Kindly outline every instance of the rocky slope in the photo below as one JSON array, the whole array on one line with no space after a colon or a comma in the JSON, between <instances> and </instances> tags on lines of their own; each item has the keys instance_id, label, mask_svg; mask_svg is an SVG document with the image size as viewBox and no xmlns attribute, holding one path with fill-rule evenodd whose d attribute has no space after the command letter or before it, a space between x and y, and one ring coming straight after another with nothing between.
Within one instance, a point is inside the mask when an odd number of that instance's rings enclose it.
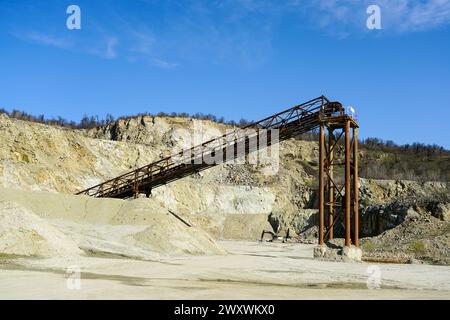
<instances>
[{"instance_id":1,"label":"rocky slope","mask_svg":"<svg viewBox=\"0 0 450 320\"><path fill-rule=\"evenodd\" d=\"M411 263L423 262L437 264L450 265L450 224L448 220L442 220L425 211L419 210L419 212L409 209L408 214L403 222L398 224L394 227L383 232L379 236L362 239L362 247L364 251L364 256L366 260L378 262Z\"/></svg>"}]
</instances>

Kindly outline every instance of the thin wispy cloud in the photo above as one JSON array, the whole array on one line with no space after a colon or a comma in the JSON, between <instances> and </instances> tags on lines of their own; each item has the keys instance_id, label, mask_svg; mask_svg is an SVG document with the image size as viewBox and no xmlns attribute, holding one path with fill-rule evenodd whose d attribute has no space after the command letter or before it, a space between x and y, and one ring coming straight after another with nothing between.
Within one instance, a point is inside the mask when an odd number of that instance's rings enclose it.
<instances>
[{"instance_id":1,"label":"thin wispy cloud","mask_svg":"<svg viewBox=\"0 0 450 320\"><path fill-rule=\"evenodd\" d=\"M245 66L261 66L271 59L272 52L277 49L273 47L274 39L281 36L276 29L287 19L291 19L294 28L304 30L317 29L333 37L344 38L354 35L360 36L373 35L395 35L430 30L450 24L450 0L296 0L280 1L270 0L266 1L256 0L224 0L222 1L190 1L176 7L182 12L171 20L174 24L168 27L172 34L178 34L177 38L171 40L176 42L173 51L184 58L198 60L207 57L209 63L233 62ZM367 29L366 22L368 17L367 8L375 3L381 7L382 30L372 33ZM150 44L143 47L153 51L158 44L152 37Z\"/></svg>"},{"instance_id":2,"label":"thin wispy cloud","mask_svg":"<svg viewBox=\"0 0 450 320\"><path fill-rule=\"evenodd\" d=\"M143 62L148 64L154 67L165 69L172 69L176 68L180 64L168 61L162 57L164 55L158 51L162 51L157 40L153 33L146 27L144 27L140 30L131 28L125 31L129 45L127 50L128 58L127 60L130 62Z\"/></svg>"},{"instance_id":3,"label":"thin wispy cloud","mask_svg":"<svg viewBox=\"0 0 450 320\"><path fill-rule=\"evenodd\" d=\"M170 53L174 53L184 61L202 64L231 64L247 68L257 68L269 61L273 52L272 41L274 36L272 26L277 23L279 5L270 1L223 0L225 1L190 1L181 5L174 5L173 11L168 13L169 19L172 23L166 26L168 33L173 37L170 42L165 39L164 43Z\"/></svg>"},{"instance_id":4,"label":"thin wispy cloud","mask_svg":"<svg viewBox=\"0 0 450 320\"><path fill-rule=\"evenodd\" d=\"M365 23L368 16L366 12L367 7L371 5L378 5L381 10L382 26L384 33L399 34L413 32L425 31L440 27L445 26L450 24L450 0L430 0L426 1L418 0L362 0L358 1L352 0L294 0L289 3L290 7L299 9L304 15L311 17L310 21L318 27L326 30L332 32L337 30L344 31L348 34L357 33L367 31L365 28Z\"/></svg>"},{"instance_id":5,"label":"thin wispy cloud","mask_svg":"<svg viewBox=\"0 0 450 320\"><path fill-rule=\"evenodd\" d=\"M94 55L102 59L113 60L119 58L119 48L120 42L118 36L94 35L86 39L69 40L41 32L33 32L23 33L12 33L16 38L40 45L48 46L64 50L86 54ZM156 53L154 37L150 33L140 32L134 30L131 32L126 32L121 35L125 42L123 52L123 56L126 61L134 63L141 61L151 66L166 69L175 69L179 64L162 58Z\"/></svg>"},{"instance_id":6,"label":"thin wispy cloud","mask_svg":"<svg viewBox=\"0 0 450 320\"><path fill-rule=\"evenodd\" d=\"M388 18L390 21L393 27L402 32L427 30L444 25L450 24L450 0L432 0L424 2L420 1L389 1L383 0L381 6L383 6Z\"/></svg>"},{"instance_id":7,"label":"thin wispy cloud","mask_svg":"<svg viewBox=\"0 0 450 320\"><path fill-rule=\"evenodd\" d=\"M83 48L84 47L88 48L86 49L79 48L81 52L91 54L104 59L112 60L118 58L118 53L117 53L119 41L116 37L112 36L105 37L98 37L101 39L96 40L94 45L88 44L90 45L83 44Z\"/></svg>"},{"instance_id":8,"label":"thin wispy cloud","mask_svg":"<svg viewBox=\"0 0 450 320\"><path fill-rule=\"evenodd\" d=\"M154 49L156 42L155 37L148 31L139 31L133 30L129 33L133 39L132 40L132 46L130 47L130 51L135 52L141 54L149 55L154 53Z\"/></svg>"},{"instance_id":9,"label":"thin wispy cloud","mask_svg":"<svg viewBox=\"0 0 450 320\"><path fill-rule=\"evenodd\" d=\"M86 18L81 32L73 32L62 29L55 34L50 32L22 30L16 37L32 43L85 54L90 54L106 60L120 59L132 63L144 63L156 68L173 69L181 64L194 62L214 64L231 63L246 67L259 67L269 61L276 48L273 44L276 39L282 37L279 27L288 20L296 30L306 31L317 29L334 37L344 38L354 35L364 36L370 33L365 24L368 17L366 10L369 5L377 4L381 7L382 30L371 34L388 35L401 35L407 33L426 31L450 25L450 0L290 0L284 1L266 0L213 0L209 1L168 1L158 17L158 23L153 22L140 12L125 15L117 8L107 3L103 3L102 11L110 14L96 19ZM142 2L150 6L158 5L159 1L147 0Z\"/></svg>"},{"instance_id":10,"label":"thin wispy cloud","mask_svg":"<svg viewBox=\"0 0 450 320\"><path fill-rule=\"evenodd\" d=\"M73 43L65 39L59 38L55 36L48 34L47 34L34 31L23 34L17 34L15 35L27 41L28 41L41 45L50 46L55 47L61 49L70 49L73 47Z\"/></svg>"},{"instance_id":11,"label":"thin wispy cloud","mask_svg":"<svg viewBox=\"0 0 450 320\"><path fill-rule=\"evenodd\" d=\"M112 36L104 37L100 39L77 40L73 39L68 39L49 34L42 32L32 31L30 32L18 32L10 33L15 37L25 41L39 45L48 46L64 50L86 54L91 54L106 59L114 59L118 57L117 50L119 41L118 41L117 37ZM96 43L92 45L91 41Z\"/></svg>"},{"instance_id":12,"label":"thin wispy cloud","mask_svg":"<svg viewBox=\"0 0 450 320\"><path fill-rule=\"evenodd\" d=\"M112 7L108 5L108 9L111 13L111 18L114 22L114 27L112 31L116 34L117 42L110 45L117 45L117 48L113 47L111 53L116 52L114 49L118 49L120 40L120 48L121 58L130 63L142 63L152 67L155 67L163 69L173 69L179 66L179 63L171 61L165 58L165 53L159 37L155 35L155 33L152 28L148 25L147 21L134 18L132 19L121 15L121 12L116 10ZM98 27L100 33L105 33L105 29ZM118 57L118 54L112 54L108 57Z\"/></svg>"},{"instance_id":13,"label":"thin wispy cloud","mask_svg":"<svg viewBox=\"0 0 450 320\"><path fill-rule=\"evenodd\" d=\"M178 65L179 64L170 62L155 58L151 60L151 64L160 68L167 69L173 69L177 67Z\"/></svg>"}]
</instances>

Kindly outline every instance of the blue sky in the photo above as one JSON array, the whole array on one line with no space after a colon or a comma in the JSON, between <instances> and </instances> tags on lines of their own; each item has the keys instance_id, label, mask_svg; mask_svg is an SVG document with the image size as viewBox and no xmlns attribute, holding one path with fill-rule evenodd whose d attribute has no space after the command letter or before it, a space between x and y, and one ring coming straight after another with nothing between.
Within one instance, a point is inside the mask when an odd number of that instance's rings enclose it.
<instances>
[{"instance_id":1,"label":"blue sky","mask_svg":"<svg viewBox=\"0 0 450 320\"><path fill-rule=\"evenodd\" d=\"M103 117L108 113L116 116L146 112L202 112L237 120L243 118L255 120L323 94L357 109L362 137L377 137L401 143L421 142L438 144L450 149L450 0L411 1L405 0L360 1L348 0L296 0L278 1L232 0L179 1L135 0L12 1L0 0L0 107L10 110L16 108L34 114L44 114L48 117L59 116L72 120L79 120L85 114ZM71 3L81 7L81 30L67 30L66 25L66 9ZM382 30L366 29L367 7L372 4L380 5Z\"/></svg>"}]
</instances>

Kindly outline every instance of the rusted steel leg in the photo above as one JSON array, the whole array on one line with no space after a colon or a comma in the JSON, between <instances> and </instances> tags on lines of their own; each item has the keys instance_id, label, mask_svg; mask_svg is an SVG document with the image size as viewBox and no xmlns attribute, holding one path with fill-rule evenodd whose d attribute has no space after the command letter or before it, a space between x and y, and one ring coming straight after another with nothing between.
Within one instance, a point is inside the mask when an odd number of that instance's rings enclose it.
<instances>
[{"instance_id":1,"label":"rusted steel leg","mask_svg":"<svg viewBox=\"0 0 450 320\"><path fill-rule=\"evenodd\" d=\"M322 123L320 127L319 144L319 245L324 245L324 150L324 127Z\"/></svg>"},{"instance_id":2,"label":"rusted steel leg","mask_svg":"<svg viewBox=\"0 0 450 320\"><path fill-rule=\"evenodd\" d=\"M351 211L351 187L350 189L351 181L351 160L350 156L351 152L350 133L350 121L347 120L345 126L345 246L351 246L351 239L350 235L351 227L350 217Z\"/></svg>"},{"instance_id":3,"label":"rusted steel leg","mask_svg":"<svg viewBox=\"0 0 450 320\"><path fill-rule=\"evenodd\" d=\"M328 216L329 238L330 240L334 238L333 227L334 201L334 197L333 174L333 163L334 157L333 150L334 138L333 129L328 129L328 157L329 155L328 164L328 191L329 201Z\"/></svg>"},{"instance_id":4,"label":"rusted steel leg","mask_svg":"<svg viewBox=\"0 0 450 320\"><path fill-rule=\"evenodd\" d=\"M354 193L353 191L354 197L353 201L354 229L354 242L353 240L355 246L359 247L359 194L358 171L358 128L354 127L353 130L353 162L354 166L353 179L354 179L353 183Z\"/></svg>"},{"instance_id":5,"label":"rusted steel leg","mask_svg":"<svg viewBox=\"0 0 450 320\"><path fill-rule=\"evenodd\" d=\"M135 199L137 198L139 193L139 189L137 177L138 173L137 174L137 170L134 175L134 184L133 188L134 198Z\"/></svg>"}]
</instances>

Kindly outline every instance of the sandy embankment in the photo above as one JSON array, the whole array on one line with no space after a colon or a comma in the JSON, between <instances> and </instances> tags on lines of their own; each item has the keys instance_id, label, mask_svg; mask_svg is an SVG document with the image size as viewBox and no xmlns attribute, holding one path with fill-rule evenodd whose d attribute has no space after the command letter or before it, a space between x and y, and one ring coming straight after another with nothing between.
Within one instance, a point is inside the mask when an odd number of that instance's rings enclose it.
<instances>
[{"instance_id":1,"label":"sandy embankment","mask_svg":"<svg viewBox=\"0 0 450 320\"><path fill-rule=\"evenodd\" d=\"M41 192L26 192L8 189L0 189L0 254L6 256L29 256L44 257L82 255L107 255L147 259L158 259L161 255L206 254L225 254L224 250L220 248L208 234L194 226L189 226L153 202L142 200L127 201L111 199L96 199L87 197Z\"/></svg>"}]
</instances>

